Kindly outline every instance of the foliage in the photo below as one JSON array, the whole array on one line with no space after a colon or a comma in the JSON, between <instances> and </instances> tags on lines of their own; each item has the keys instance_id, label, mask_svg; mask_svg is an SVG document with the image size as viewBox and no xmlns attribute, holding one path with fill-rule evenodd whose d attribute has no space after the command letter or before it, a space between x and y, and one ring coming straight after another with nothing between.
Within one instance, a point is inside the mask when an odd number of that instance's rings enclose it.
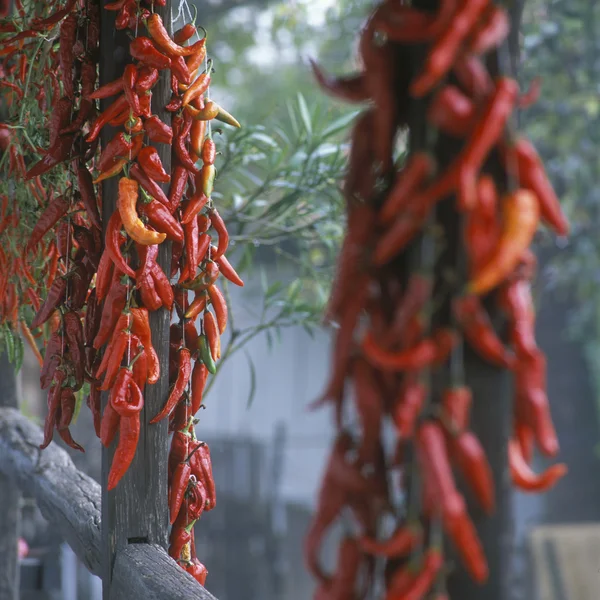
<instances>
[{"instance_id":1,"label":"foliage","mask_svg":"<svg viewBox=\"0 0 600 600\"><path fill-rule=\"evenodd\" d=\"M571 333L588 344L587 353L595 371L598 358L600 333L600 244L596 232L600 206L597 185L600 173L597 150L600 139L600 100L597 87L600 67L598 45L600 34L600 4L583 0L530 0L526 5L523 27L523 50L520 71L522 81L526 82L539 75L544 79L541 100L523 115L522 125L539 149L551 178L564 204L572 225L572 232L568 244L559 244L558 252L544 243L543 253L552 257L545 272L545 284L572 299L574 291L578 310L572 312Z\"/></svg>"},{"instance_id":2,"label":"foliage","mask_svg":"<svg viewBox=\"0 0 600 600\"><path fill-rule=\"evenodd\" d=\"M237 329L232 322L232 333L222 355L219 367L235 352L259 334L265 333L269 346L285 327L302 326L310 335L319 324L332 277L332 267L343 229L342 205L338 187L344 168L345 144L333 142L356 115L351 111L333 122L328 122L326 113L320 104L310 110L304 97L298 93L297 102L288 104L290 136L282 126L274 124L269 128L259 125L241 130L228 140L219 167L218 192L214 201L229 209L225 214L232 241L239 246L239 272L248 274L247 281L260 277L263 297L262 306L255 316L256 322L244 329ZM264 264L277 264L280 272L291 272L295 274L288 283L283 279L268 281ZM252 375L254 371L252 359L248 356Z\"/></svg>"}]
</instances>

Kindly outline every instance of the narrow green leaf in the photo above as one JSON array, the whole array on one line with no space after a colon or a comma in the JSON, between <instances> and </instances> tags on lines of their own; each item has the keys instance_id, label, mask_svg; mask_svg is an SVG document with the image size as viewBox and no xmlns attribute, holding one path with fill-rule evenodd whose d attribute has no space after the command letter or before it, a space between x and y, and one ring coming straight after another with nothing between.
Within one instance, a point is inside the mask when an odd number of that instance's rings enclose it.
<instances>
[{"instance_id":1,"label":"narrow green leaf","mask_svg":"<svg viewBox=\"0 0 600 600\"><path fill-rule=\"evenodd\" d=\"M293 108L290 102L287 103L287 108L293 132L295 137L299 137L300 134L298 122Z\"/></svg>"},{"instance_id":2,"label":"narrow green leaf","mask_svg":"<svg viewBox=\"0 0 600 600\"><path fill-rule=\"evenodd\" d=\"M14 359L15 371L19 372L22 366L24 357L24 343L22 339L18 334L14 338Z\"/></svg>"},{"instance_id":3,"label":"narrow green leaf","mask_svg":"<svg viewBox=\"0 0 600 600\"><path fill-rule=\"evenodd\" d=\"M250 373L250 379L249 392L247 402L247 408L250 408L254 399L256 391L256 372L254 363L249 354L246 350L244 352L246 356L248 362Z\"/></svg>"},{"instance_id":4,"label":"narrow green leaf","mask_svg":"<svg viewBox=\"0 0 600 600\"><path fill-rule=\"evenodd\" d=\"M353 111L344 115L343 115L334 121L322 131L322 138L326 139L348 128L349 126L359 113L359 111Z\"/></svg>"},{"instance_id":5,"label":"narrow green leaf","mask_svg":"<svg viewBox=\"0 0 600 600\"><path fill-rule=\"evenodd\" d=\"M301 118L306 131L308 133L309 137L312 136L312 121L310 113L304 97L299 91L298 93L298 103L300 115Z\"/></svg>"}]
</instances>

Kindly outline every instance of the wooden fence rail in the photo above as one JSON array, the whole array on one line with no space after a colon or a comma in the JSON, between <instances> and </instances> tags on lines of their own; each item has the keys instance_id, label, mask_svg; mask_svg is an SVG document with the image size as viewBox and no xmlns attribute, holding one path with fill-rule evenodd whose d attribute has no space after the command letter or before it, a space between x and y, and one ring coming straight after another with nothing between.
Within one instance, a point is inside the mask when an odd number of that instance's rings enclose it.
<instances>
[{"instance_id":1,"label":"wooden fence rail","mask_svg":"<svg viewBox=\"0 0 600 600\"><path fill-rule=\"evenodd\" d=\"M43 516L56 527L81 561L94 574L102 576L101 517L101 489L99 484L76 468L67 453L53 442L43 452L38 448L43 439L43 431L14 408L0 408L0 471L11 483L34 497ZM128 544L118 551L114 565L110 593L111 600L142 598L146 600L216 600L213 596L177 565L160 546L151 544Z\"/></svg>"}]
</instances>

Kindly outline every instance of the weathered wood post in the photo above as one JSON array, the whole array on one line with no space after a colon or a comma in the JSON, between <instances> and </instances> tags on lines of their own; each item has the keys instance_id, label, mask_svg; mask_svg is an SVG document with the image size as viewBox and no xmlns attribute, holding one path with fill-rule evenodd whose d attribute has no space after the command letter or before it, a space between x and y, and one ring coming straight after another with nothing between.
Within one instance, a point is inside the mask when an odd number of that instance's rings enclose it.
<instances>
[{"instance_id":1,"label":"weathered wood post","mask_svg":"<svg viewBox=\"0 0 600 600\"><path fill-rule=\"evenodd\" d=\"M20 529L21 513L20 507L21 493L15 483L0 473L0 598L4 600L18 600L20 584L18 556L18 542ZM18 408L18 382L14 367L9 361L5 351L0 354L0 406Z\"/></svg>"},{"instance_id":2,"label":"weathered wood post","mask_svg":"<svg viewBox=\"0 0 600 600\"><path fill-rule=\"evenodd\" d=\"M115 490L107 492L107 478L115 448L116 442L108 449L103 449L102 464L102 526L103 562L103 599L109 600L114 563L117 552L129 544L157 544L166 548L168 538L167 483L168 420L149 426L149 421L161 408L168 394L168 362L170 314L163 308L150 315L153 345L160 359L161 377L156 384L145 389L145 406L141 414L141 433L135 457L128 471ZM121 75L126 64L130 62L129 39L125 33L115 29L115 12L102 10L101 16L100 69L100 84L111 81ZM162 71L157 85L153 88L152 112L170 125L170 114L163 109L169 98L169 71ZM105 181L102 187L103 217L105 224L115 209L118 181L116 177ZM164 243L159 246L158 262L167 274L170 270L171 244ZM154 10L161 15L166 26L170 28L171 18L171 1L167 0L165 7L154 4ZM160 144L157 148L164 167L168 172L171 162L170 146ZM106 128L102 135L103 142L109 141L115 130ZM102 406L106 406L107 394L103 394ZM103 103L102 109L109 105L110 101ZM145 35L143 28L139 35Z\"/></svg>"}]
</instances>

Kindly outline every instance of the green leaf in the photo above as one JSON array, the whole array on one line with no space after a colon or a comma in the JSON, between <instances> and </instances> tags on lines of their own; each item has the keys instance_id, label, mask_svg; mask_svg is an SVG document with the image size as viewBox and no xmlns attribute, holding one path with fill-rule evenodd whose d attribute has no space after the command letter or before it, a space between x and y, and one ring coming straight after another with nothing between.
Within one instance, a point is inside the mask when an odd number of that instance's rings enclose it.
<instances>
[{"instance_id":1,"label":"green leaf","mask_svg":"<svg viewBox=\"0 0 600 600\"><path fill-rule=\"evenodd\" d=\"M24 357L24 343L22 338L17 334L14 338L14 359L15 371L19 372L22 366Z\"/></svg>"},{"instance_id":2,"label":"green leaf","mask_svg":"<svg viewBox=\"0 0 600 600\"><path fill-rule=\"evenodd\" d=\"M71 423L74 425L77 421L85 396L84 389L81 389L76 396L76 402L74 411Z\"/></svg>"},{"instance_id":3,"label":"green leaf","mask_svg":"<svg viewBox=\"0 0 600 600\"><path fill-rule=\"evenodd\" d=\"M287 108L291 126L295 137L299 137L300 133L298 122L292 105L288 100L287 104Z\"/></svg>"},{"instance_id":4,"label":"green leaf","mask_svg":"<svg viewBox=\"0 0 600 600\"><path fill-rule=\"evenodd\" d=\"M301 118L306 131L308 133L309 137L312 136L312 122L310 113L304 97L299 91L298 93L298 103L300 115Z\"/></svg>"},{"instance_id":5,"label":"green leaf","mask_svg":"<svg viewBox=\"0 0 600 600\"><path fill-rule=\"evenodd\" d=\"M327 127L323 131L321 135L324 140L348 128L350 124L356 118L360 111L353 111L340 117L334 121Z\"/></svg>"},{"instance_id":6,"label":"green leaf","mask_svg":"<svg viewBox=\"0 0 600 600\"><path fill-rule=\"evenodd\" d=\"M8 358L11 363L14 363L15 353L15 349L14 336L11 330L6 326L3 333L7 354Z\"/></svg>"},{"instance_id":7,"label":"green leaf","mask_svg":"<svg viewBox=\"0 0 600 600\"><path fill-rule=\"evenodd\" d=\"M245 350L244 352L247 359L250 372L250 381L248 398L246 407L250 408L254 399L256 391L256 372L254 363L248 352Z\"/></svg>"},{"instance_id":8,"label":"green leaf","mask_svg":"<svg viewBox=\"0 0 600 600\"><path fill-rule=\"evenodd\" d=\"M269 352L272 351L273 341L273 339L272 334L270 329L265 329L265 334L267 345Z\"/></svg>"}]
</instances>

